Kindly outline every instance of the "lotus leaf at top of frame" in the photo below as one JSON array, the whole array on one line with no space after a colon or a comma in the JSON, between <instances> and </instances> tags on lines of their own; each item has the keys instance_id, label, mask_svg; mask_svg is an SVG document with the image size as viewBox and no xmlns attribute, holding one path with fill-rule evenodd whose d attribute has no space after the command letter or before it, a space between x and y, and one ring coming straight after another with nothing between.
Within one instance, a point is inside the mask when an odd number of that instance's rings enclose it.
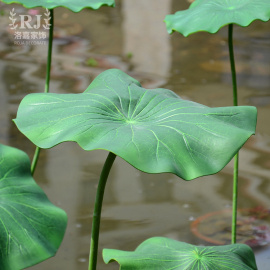
<instances>
[{"instance_id":1,"label":"lotus leaf at top of frame","mask_svg":"<svg viewBox=\"0 0 270 270\"><path fill-rule=\"evenodd\" d=\"M252 21L257 20L268 21L270 18L270 0L197 0L190 5L189 9L177 12L173 15L167 15L164 21L165 21L168 33L176 31L186 36L196 32L203 31L215 33L223 26L233 23L243 26L248 26Z\"/></svg>"},{"instance_id":2,"label":"lotus leaf at top of frame","mask_svg":"<svg viewBox=\"0 0 270 270\"><path fill-rule=\"evenodd\" d=\"M204 246L197 246L162 237L153 237L140 244L134 252L109 249L103 249L103 258L106 264L112 261L117 261L120 265L122 270L155 270L160 269L165 270L169 270L173 269L178 270L204 270L208 269L215 270L257 270L255 258L252 250L249 246L242 244L237 244L231 245L206 247Z\"/></svg>"},{"instance_id":3,"label":"lotus leaf at top of frame","mask_svg":"<svg viewBox=\"0 0 270 270\"><path fill-rule=\"evenodd\" d=\"M143 89L140 83L120 70L112 69L104 72L97 76L83 94L70 94L40 93L27 95L20 104L15 122L19 130L35 144L42 148L50 148L62 142L69 141L75 141L85 150L103 149L114 153L122 158L138 169L148 173L154 173L171 172L186 180L190 180L203 175L214 174L223 168L232 158L247 140L255 131L257 115L257 108L249 106L210 108L194 102L182 99L172 91L165 89Z\"/></svg>"},{"instance_id":4,"label":"lotus leaf at top of frame","mask_svg":"<svg viewBox=\"0 0 270 270\"><path fill-rule=\"evenodd\" d=\"M7 4L15 3L22 4L25 8L43 7L48 9L52 9L60 6L65 7L69 9L74 12L78 12L82 10L84 8L98 9L103 5L112 6L116 5L114 0L0 0L3 2Z\"/></svg>"},{"instance_id":5,"label":"lotus leaf at top of frame","mask_svg":"<svg viewBox=\"0 0 270 270\"><path fill-rule=\"evenodd\" d=\"M0 205L0 270L18 270L27 268L51 257L54 256L62 241L67 224L67 215L63 210L53 205L42 190L36 183L32 177L30 166L30 161L26 153L18 149L0 144Z\"/></svg>"}]
</instances>

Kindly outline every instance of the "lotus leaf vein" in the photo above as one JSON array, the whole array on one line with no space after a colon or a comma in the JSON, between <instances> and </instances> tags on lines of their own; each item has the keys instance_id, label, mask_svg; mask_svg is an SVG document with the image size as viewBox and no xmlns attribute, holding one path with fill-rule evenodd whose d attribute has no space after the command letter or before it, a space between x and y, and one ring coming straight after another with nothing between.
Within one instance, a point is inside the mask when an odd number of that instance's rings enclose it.
<instances>
[{"instance_id":1,"label":"lotus leaf vein","mask_svg":"<svg viewBox=\"0 0 270 270\"><path fill-rule=\"evenodd\" d=\"M215 33L222 27L229 24L234 23L244 27L249 25L253 20L260 20L265 22L270 19L270 1L266 0L197 0L191 4L189 9L177 12L173 15L167 15L165 19L168 33L175 31L182 33L185 37L196 32L203 31Z\"/></svg>"},{"instance_id":2,"label":"lotus leaf vein","mask_svg":"<svg viewBox=\"0 0 270 270\"><path fill-rule=\"evenodd\" d=\"M50 203L47 197L31 176L30 161L27 155L23 152L17 149L0 144L0 162L1 166L0 175L0 196L1 200L0 209L0 253L1 257L0 264L0 269L13 270L23 269L38 263L55 255L56 252L59 247L64 236L67 222L67 218L64 211Z\"/></svg>"},{"instance_id":3,"label":"lotus leaf vein","mask_svg":"<svg viewBox=\"0 0 270 270\"><path fill-rule=\"evenodd\" d=\"M140 244L134 252L129 252L110 249L103 249L103 258L106 264L112 261L117 261L120 265L122 270L155 270L160 269L167 270L171 269L180 270L204 270L208 269L215 270L257 270L255 258L251 248L243 244L238 244L223 246L207 247L197 246L162 237L154 237L147 240Z\"/></svg>"},{"instance_id":4,"label":"lotus leaf vein","mask_svg":"<svg viewBox=\"0 0 270 270\"><path fill-rule=\"evenodd\" d=\"M215 173L223 168L230 160L236 152L255 131L256 121L256 107L238 107L210 108L194 102L181 99L178 95L167 89L154 89L150 90L142 88L140 83L120 70L112 69L102 73L94 80L84 93L78 94L31 94L25 97L19 106L17 117L14 121L21 132L37 145L42 148L50 148L64 141L75 141L85 150L105 149L112 152L121 157L139 170L150 173L172 172L184 179L189 180L203 175Z\"/></svg>"}]
</instances>

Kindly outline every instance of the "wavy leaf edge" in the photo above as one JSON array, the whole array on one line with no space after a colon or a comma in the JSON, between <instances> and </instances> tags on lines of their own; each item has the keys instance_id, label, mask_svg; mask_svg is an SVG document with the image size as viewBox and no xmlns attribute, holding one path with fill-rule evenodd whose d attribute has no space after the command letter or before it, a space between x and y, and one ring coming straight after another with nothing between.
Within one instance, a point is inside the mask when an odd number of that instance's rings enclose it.
<instances>
[{"instance_id":1,"label":"wavy leaf edge","mask_svg":"<svg viewBox=\"0 0 270 270\"><path fill-rule=\"evenodd\" d=\"M46 6L47 5L36 4L30 5L23 3L19 1L10 1L2 0L4 3L9 4L20 4L26 8L28 9L40 7L49 9L53 9L59 7L63 7L68 9L76 13L78 13L84 9L87 8L89 8L94 10L98 10L101 6L104 6L115 7L115 3L114 0L112 4L107 3L103 3L101 2L100 4L94 5L83 6L75 9L69 6L61 5L57 4Z\"/></svg>"}]
</instances>

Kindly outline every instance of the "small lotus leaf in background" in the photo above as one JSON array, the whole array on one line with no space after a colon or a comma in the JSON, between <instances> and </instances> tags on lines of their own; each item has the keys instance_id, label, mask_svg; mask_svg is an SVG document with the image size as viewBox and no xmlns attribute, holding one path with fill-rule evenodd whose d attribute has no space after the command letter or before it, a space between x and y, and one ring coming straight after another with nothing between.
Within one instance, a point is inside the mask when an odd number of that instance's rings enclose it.
<instances>
[{"instance_id":1,"label":"small lotus leaf in background","mask_svg":"<svg viewBox=\"0 0 270 270\"><path fill-rule=\"evenodd\" d=\"M115 4L114 0L0 0L6 4L17 3L21 4L27 8L42 7L49 9L52 9L56 7L62 6L67 8L73 11L74 12L78 12L85 8L99 9L102 5L112 6L116 5Z\"/></svg>"},{"instance_id":2,"label":"small lotus leaf in background","mask_svg":"<svg viewBox=\"0 0 270 270\"><path fill-rule=\"evenodd\" d=\"M171 172L186 180L190 180L203 175L213 174L222 169L255 131L257 114L256 108L248 106L235 107L210 108L194 102L184 100L168 89L158 89L148 90L141 87L140 83L123 72L116 69L112 69L99 74L83 94L31 94L26 96L20 104L15 122L19 130L35 144L42 148L50 148L62 142L69 141L75 141L85 150L105 149L121 157L139 170L150 173Z\"/></svg>"},{"instance_id":3,"label":"small lotus leaf in background","mask_svg":"<svg viewBox=\"0 0 270 270\"><path fill-rule=\"evenodd\" d=\"M62 210L51 203L40 187L36 184L31 175L30 166L30 161L27 155L20 150L0 144L0 234L0 270L17 270L26 268L38 263L53 256L54 256L62 241L65 231L67 223L66 213Z\"/></svg>"},{"instance_id":4,"label":"small lotus leaf in background","mask_svg":"<svg viewBox=\"0 0 270 270\"><path fill-rule=\"evenodd\" d=\"M216 33L223 26L233 23L243 26L249 25L252 21L257 20L268 21L270 18L270 0L197 0L191 4L189 9L177 12L173 15L167 15L165 19L167 30L170 34L174 31L181 32L185 37L195 32L204 31L212 33Z\"/></svg>"},{"instance_id":5,"label":"small lotus leaf in background","mask_svg":"<svg viewBox=\"0 0 270 270\"><path fill-rule=\"evenodd\" d=\"M140 244L134 252L123 251L108 249L103 249L103 258L106 264L112 261L117 261L120 265L122 270L173 270L214 270L257 270L255 258L251 248L243 244L236 244L232 245L208 247L196 246L167 238L159 237L155 237L147 240Z\"/></svg>"}]
</instances>

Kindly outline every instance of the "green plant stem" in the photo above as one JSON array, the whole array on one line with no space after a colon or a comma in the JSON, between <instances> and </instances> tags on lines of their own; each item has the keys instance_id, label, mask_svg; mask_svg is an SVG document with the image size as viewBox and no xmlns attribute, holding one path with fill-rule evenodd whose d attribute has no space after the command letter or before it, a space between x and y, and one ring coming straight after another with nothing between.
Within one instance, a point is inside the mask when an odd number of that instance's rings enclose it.
<instances>
[{"instance_id":1,"label":"green plant stem","mask_svg":"<svg viewBox=\"0 0 270 270\"><path fill-rule=\"evenodd\" d=\"M236 244L237 223L237 210L238 192L238 169L239 153L237 153L234 158L234 172L233 191L233 207L232 226L232 237L231 242L232 244Z\"/></svg>"},{"instance_id":2,"label":"green plant stem","mask_svg":"<svg viewBox=\"0 0 270 270\"><path fill-rule=\"evenodd\" d=\"M36 147L34 155L31 166L31 174L33 175L37 164L38 156L39 158L40 148L38 147Z\"/></svg>"},{"instance_id":3,"label":"green plant stem","mask_svg":"<svg viewBox=\"0 0 270 270\"><path fill-rule=\"evenodd\" d=\"M46 79L44 93L48 93L49 91L50 78L51 68L52 51L53 39L54 21L54 11L53 9L49 9L50 13L50 18L51 16L50 22L49 39L48 49L47 62L46 75ZM32 161L31 168L31 172L33 176L36 167L40 151L40 147L36 147L35 153Z\"/></svg>"},{"instance_id":4,"label":"green plant stem","mask_svg":"<svg viewBox=\"0 0 270 270\"><path fill-rule=\"evenodd\" d=\"M232 239L231 240L232 244L236 244L237 221L237 209L238 189L238 169L239 153L235 154L234 163L233 184L233 204L232 225L232 236L231 234ZM237 89L236 71L235 68L234 52L233 47L233 24L229 24L229 34L228 32L229 48L230 59L233 89L233 100L234 106L238 106Z\"/></svg>"},{"instance_id":5,"label":"green plant stem","mask_svg":"<svg viewBox=\"0 0 270 270\"><path fill-rule=\"evenodd\" d=\"M115 154L110 152L107 158L101 173L99 182L96 195L94 210L92 225L91 243L90 247L89 262L89 270L96 270L97 261L98 247L99 235L100 221L102 205L105 188L108 176L116 156Z\"/></svg>"},{"instance_id":6,"label":"green plant stem","mask_svg":"<svg viewBox=\"0 0 270 270\"><path fill-rule=\"evenodd\" d=\"M234 53L233 44L233 24L229 24L229 39L228 37L229 43L229 49L230 59L231 71L233 87L233 102L234 106L238 106L237 88L236 72L235 67Z\"/></svg>"}]
</instances>

